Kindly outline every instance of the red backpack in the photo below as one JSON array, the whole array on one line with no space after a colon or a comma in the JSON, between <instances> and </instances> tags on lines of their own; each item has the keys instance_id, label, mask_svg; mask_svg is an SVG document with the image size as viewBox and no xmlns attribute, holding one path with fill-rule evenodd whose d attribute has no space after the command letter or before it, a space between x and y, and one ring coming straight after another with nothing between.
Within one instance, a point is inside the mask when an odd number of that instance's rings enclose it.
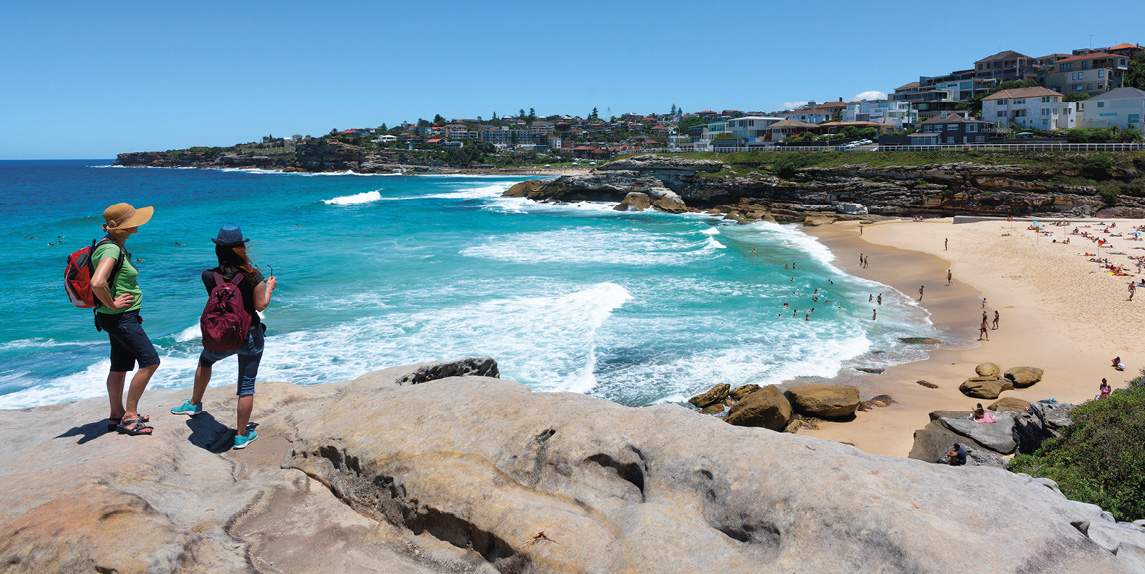
<instances>
[{"instance_id":1,"label":"red backpack","mask_svg":"<svg viewBox=\"0 0 1145 574\"><path fill-rule=\"evenodd\" d=\"M110 240L106 238L98 241L93 240L92 245L81 249L71 254L68 259L65 271L65 280L64 287L69 299L74 306L81 308L93 308L103 304L94 295L91 288L91 284L95 271L95 265L91 258L96 248L105 243L114 243ZM114 278L122 267L126 256L126 252L121 245L118 258L109 277L109 287L114 298Z\"/></svg>"},{"instance_id":2,"label":"red backpack","mask_svg":"<svg viewBox=\"0 0 1145 574\"><path fill-rule=\"evenodd\" d=\"M241 273L235 275L231 282L227 281L223 275L213 271L215 283L200 319L203 346L206 350L220 352L236 350L246 341L251 323L251 316L244 308L242 295L237 286L244 277Z\"/></svg>"}]
</instances>

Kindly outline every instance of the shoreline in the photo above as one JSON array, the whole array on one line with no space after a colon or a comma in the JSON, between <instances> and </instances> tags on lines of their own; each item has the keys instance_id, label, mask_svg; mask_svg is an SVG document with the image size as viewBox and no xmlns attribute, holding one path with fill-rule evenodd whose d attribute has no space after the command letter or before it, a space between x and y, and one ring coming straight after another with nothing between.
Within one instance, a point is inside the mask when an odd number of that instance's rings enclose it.
<instances>
[{"instance_id":1,"label":"shoreline","mask_svg":"<svg viewBox=\"0 0 1145 574\"><path fill-rule=\"evenodd\" d=\"M892 395L895 404L859 413L851 423L823 422L818 430L803 430L799 433L853 444L867 453L906 457L913 443L913 432L927 425L931 410L969 410L980 401L986 406L995 401L964 396L957 387L973 375L976 364L993 361L1003 371L1016 366L1034 366L1045 370L1042 381L1026 389L1007 391L1000 396L1033 401L1052 397L1061 402L1081 402L1093 397L1103 376L1115 388L1124 388L1145 362L1145 355L1134 340L1135 328L1145 317L1141 303L1127 301L1128 278L1108 275L1082 253L1100 253L1121 264L1135 253L1127 237L1113 238L1114 249L1101 249L1080 237L1065 235L1076 226L1050 228L1059 241L1070 236L1071 244L1054 243L1021 225L998 220L955 225L950 218L923 221L891 220L864 226L860 237L856 221L803 229L830 249L839 262L855 261L862 252L872 261L866 270L854 265L841 266L846 273L884 283L916 299L919 285L927 285L921 304L945 339L977 340L983 296L991 322L995 310L1000 311L999 329L989 331L990 340L966 347L944 341L926 360L892 366L870 383L879 393ZM1126 233L1143 220L1107 220ZM1112 368L1109 359L1119 355L1128 368L1122 373ZM1095 220L1075 223L1092 233L1099 228ZM920 379L939 385L935 390L916 384ZM946 287L946 269L953 272L953 286ZM949 238L951 248L944 250L943 240Z\"/></svg>"}]
</instances>

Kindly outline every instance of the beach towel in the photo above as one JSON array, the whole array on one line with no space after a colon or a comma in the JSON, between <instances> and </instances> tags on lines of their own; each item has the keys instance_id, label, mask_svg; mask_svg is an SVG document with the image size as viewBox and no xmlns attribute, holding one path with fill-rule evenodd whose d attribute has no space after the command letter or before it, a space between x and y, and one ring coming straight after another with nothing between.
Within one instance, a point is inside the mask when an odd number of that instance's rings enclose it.
<instances>
[{"instance_id":1,"label":"beach towel","mask_svg":"<svg viewBox=\"0 0 1145 574\"><path fill-rule=\"evenodd\" d=\"M996 419L994 413L988 410L981 419L975 421L981 424L991 423L995 423Z\"/></svg>"}]
</instances>

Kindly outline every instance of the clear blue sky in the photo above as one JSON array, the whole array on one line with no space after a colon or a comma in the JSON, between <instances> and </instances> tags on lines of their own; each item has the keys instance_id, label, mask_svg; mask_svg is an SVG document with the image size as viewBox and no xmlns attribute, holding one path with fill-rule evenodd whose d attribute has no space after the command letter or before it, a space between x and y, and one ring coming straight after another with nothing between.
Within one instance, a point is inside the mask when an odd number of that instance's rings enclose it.
<instances>
[{"instance_id":1,"label":"clear blue sky","mask_svg":"<svg viewBox=\"0 0 1145 574\"><path fill-rule=\"evenodd\" d=\"M162 150L253 141L264 135L323 134L333 128L374 127L441 115L452 118L514 114L520 109L585 116L596 106L602 114L667 112L673 103L690 112L707 109L774 110L789 102L851 99L866 91L888 92L923 75L937 75L971 67L974 61L1007 48L1035 57L1090 46L1108 46L1124 42L1145 43L1145 2L966 2L936 5L873 1L796 3L759 0L738 2L531 2L377 1L316 3L311 1L85 2L12 2L5 5L0 31L0 159L112 158L119 152Z\"/></svg>"}]
</instances>

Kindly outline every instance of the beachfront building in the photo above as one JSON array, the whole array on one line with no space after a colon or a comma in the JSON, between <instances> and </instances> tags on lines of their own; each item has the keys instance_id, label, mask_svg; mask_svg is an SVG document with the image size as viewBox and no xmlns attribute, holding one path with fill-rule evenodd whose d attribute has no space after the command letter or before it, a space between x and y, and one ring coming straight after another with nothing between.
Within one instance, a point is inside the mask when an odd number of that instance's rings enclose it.
<instances>
[{"instance_id":1,"label":"beachfront building","mask_svg":"<svg viewBox=\"0 0 1145 574\"><path fill-rule=\"evenodd\" d=\"M972 119L963 113L951 112L939 117L934 117L921 122L917 133L925 135L917 136L920 143L923 139L929 140L933 135L933 140L940 144L956 144L979 143L985 142L987 131L994 126L989 122ZM924 145L915 142L914 134L911 134L914 145Z\"/></svg>"},{"instance_id":2,"label":"beachfront building","mask_svg":"<svg viewBox=\"0 0 1145 574\"><path fill-rule=\"evenodd\" d=\"M1123 87L1123 77L1128 68L1129 58L1121 55L1098 52L1060 59L1039 73L1038 80L1039 85L1063 94L1088 93L1092 96Z\"/></svg>"},{"instance_id":3,"label":"beachfront building","mask_svg":"<svg viewBox=\"0 0 1145 574\"><path fill-rule=\"evenodd\" d=\"M1038 71L1034 58L1012 51L1006 50L974 62L974 77L980 79L993 79L998 81L1019 80L1029 77L1035 77Z\"/></svg>"},{"instance_id":4,"label":"beachfront building","mask_svg":"<svg viewBox=\"0 0 1145 574\"><path fill-rule=\"evenodd\" d=\"M733 138L741 139L746 142L764 142L767 135L767 127L785 119L780 117L758 116L745 116L726 121L728 131L730 131Z\"/></svg>"},{"instance_id":5,"label":"beachfront building","mask_svg":"<svg viewBox=\"0 0 1145 574\"><path fill-rule=\"evenodd\" d=\"M814 123L806 122L791 118L786 118L767 127L765 131L764 141L775 143L783 142L788 136L809 131L815 133L820 133L820 126Z\"/></svg>"},{"instance_id":6,"label":"beachfront building","mask_svg":"<svg viewBox=\"0 0 1145 574\"><path fill-rule=\"evenodd\" d=\"M1126 87L1116 89L1099 95L1078 103L1081 113L1080 127L1089 128L1107 128L1115 126L1125 129L1142 130L1142 122L1145 117L1145 90Z\"/></svg>"},{"instance_id":7,"label":"beachfront building","mask_svg":"<svg viewBox=\"0 0 1145 574\"><path fill-rule=\"evenodd\" d=\"M1076 128L1077 114L1075 104L1068 102L1064 102L1062 94L1043 87L1022 88L1002 90L984 98L982 102L983 107L982 118L1003 127L1015 125L1021 128L1051 130Z\"/></svg>"},{"instance_id":8,"label":"beachfront building","mask_svg":"<svg viewBox=\"0 0 1145 574\"><path fill-rule=\"evenodd\" d=\"M917 115L909 101L884 100L852 101L848 104L843 116L843 121L852 122L871 122L884 126L892 126L896 131L913 124L917 119Z\"/></svg>"}]
</instances>

